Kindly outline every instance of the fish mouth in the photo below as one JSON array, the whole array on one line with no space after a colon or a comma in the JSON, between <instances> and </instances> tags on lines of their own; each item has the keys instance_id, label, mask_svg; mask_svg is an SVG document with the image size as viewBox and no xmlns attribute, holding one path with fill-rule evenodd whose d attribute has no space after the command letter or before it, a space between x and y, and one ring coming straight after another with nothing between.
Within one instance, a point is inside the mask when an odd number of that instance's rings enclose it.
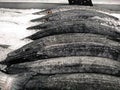
<instances>
[{"instance_id":1,"label":"fish mouth","mask_svg":"<svg viewBox=\"0 0 120 90\"><path fill-rule=\"evenodd\" d=\"M34 61L38 59L45 57L43 53L41 53L36 55L36 52L29 52L29 53L27 53L27 54L25 53L25 54L19 55L17 54L17 55L15 55L15 56L13 55L13 56L8 56L5 60L0 62L0 64L9 66L13 64L17 64L17 63L30 62L30 61ZM36 56L36 57L35 56ZM34 57L35 57L35 58Z\"/></svg>"},{"instance_id":2,"label":"fish mouth","mask_svg":"<svg viewBox=\"0 0 120 90\"><path fill-rule=\"evenodd\" d=\"M33 30L46 29L47 27L48 26L37 25L36 26L32 26L27 28L27 30Z\"/></svg>"},{"instance_id":3,"label":"fish mouth","mask_svg":"<svg viewBox=\"0 0 120 90\"><path fill-rule=\"evenodd\" d=\"M42 18L32 19L31 22L48 22L48 18L40 17Z\"/></svg>"},{"instance_id":4,"label":"fish mouth","mask_svg":"<svg viewBox=\"0 0 120 90\"><path fill-rule=\"evenodd\" d=\"M39 11L32 14L34 15L47 15L48 10L42 10L44 11Z\"/></svg>"}]
</instances>

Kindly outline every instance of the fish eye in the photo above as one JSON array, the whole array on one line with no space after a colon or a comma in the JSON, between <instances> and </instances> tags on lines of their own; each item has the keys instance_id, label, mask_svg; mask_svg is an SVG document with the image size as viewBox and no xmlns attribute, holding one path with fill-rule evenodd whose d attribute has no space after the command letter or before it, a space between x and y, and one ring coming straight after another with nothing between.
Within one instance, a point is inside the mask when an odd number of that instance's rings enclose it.
<instances>
[{"instance_id":1,"label":"fish eye","mask_svg":"<svg viewBox=\"0 0 120 90\"><path fill-rule=\"evenodd\" d=\"M31 48L27 48L23 51L29 51L30 49Z\"/></svg>"},{"instance_id":2,"label":"fish eye","mask_svg":"<svg viewBox=\"0 0 120 90\"><path fill-rule=\"evenodd\" d=\"M52 14L52 13L51 9L50 11L47 11L47 14Z\"/></svg>"}]
</instances>

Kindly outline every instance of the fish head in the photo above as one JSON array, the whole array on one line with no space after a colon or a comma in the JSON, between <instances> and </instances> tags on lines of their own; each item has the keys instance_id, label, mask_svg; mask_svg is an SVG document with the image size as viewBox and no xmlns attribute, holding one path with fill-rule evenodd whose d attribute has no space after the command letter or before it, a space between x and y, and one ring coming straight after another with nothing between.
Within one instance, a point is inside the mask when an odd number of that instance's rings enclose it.
<instances>
[{"instance_id":1,"label":"fish head","mask_svg":"<svg viewBox=\"0 0 120 90\"><path fill-rule=\"evenodd\" d=\"M16 50L9 53L8 52L7 58L3 61L0 63L9 65L23 62L30 61L34 59L37 59L40 55L37 54L39 50L40 52L41 48L38 47L40 46L33 44L34 45L29 44L27 45L26 45Z\"/></svg>"},{"instance_id":2,"label":"fish head","mask_svg":"<svg viewBox=\"0 0 120 90\"><path fill-rule=\"evenodd\" d=\"M31 22L48 22L49 20L49 16L45 16L40 18L34 19L32 19Z\"/></svg>"},{"instance_id":3,"label":"fish head","mask_svg":"<svg viewBox=\"0 0 120 90\"><path fill-rule=\"evenodd\" d=\"M34 13L32 14L36 15L48 15L53 13L53 10L51 9L47 9L42 11Z\"/></svg>"},{"instance_id":4,"label":"fish head","mask_svg":"<svg viewBox=\"0 0 120 90\"><path fill-rule=\"evenodd\" d=\"M37 12L33 14L40 15L46 15L44 16L48 15L58 12L58 10L53 8L49 8L51 9L47 9L39 12Z\"/></svg>"}]
</instances>

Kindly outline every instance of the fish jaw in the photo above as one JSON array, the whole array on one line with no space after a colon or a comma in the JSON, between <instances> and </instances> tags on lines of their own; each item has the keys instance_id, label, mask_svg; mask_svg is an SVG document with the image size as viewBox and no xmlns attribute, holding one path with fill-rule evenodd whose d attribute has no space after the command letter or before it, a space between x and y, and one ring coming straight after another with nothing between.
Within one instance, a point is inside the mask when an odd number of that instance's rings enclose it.
<instances>
[{"instance_id":1,"label":"fish jaw","mask_svg":"<svg viewBox=\"0 0 120 90\"><path fill-rule=\"evenodd\" d=\"M26 51L19 53L19 52L15 54L10 53L12 54L8 54L8 56L5 60L0 62L0 64L3 64L9 66L13 64L24 62L33 61L39 58L43 58L41 57L45 54L43 53L42 52L42 51L38 49L33 50L32 48L30 51ZM38 53L39 50L41 53ZM13 53L14 53L14 52L13 51Z\"/></svg>"},{"instance_id":2,"label":"fish jaw","mask_svg":"<svg viewBox=\"0 0 120 90\"><path fill-rule=\"evenodd\" d=\"M48 22L49 18L50 17L43 16L43 17L35 19L32 19L31 22Z\"/></svg>"},{"instance_id":3,"label":"fish jaw","mask_svg":"<svg viewBox=\"0 0 120 90\"><path fill-rule=\"evenodd\" d=\"M59 8L55 9L57 8L52 8L48 9L41 11L33 13L35 15L45 15L46 16L60 11L60 9Z\"/></svg>"}]
</instances>

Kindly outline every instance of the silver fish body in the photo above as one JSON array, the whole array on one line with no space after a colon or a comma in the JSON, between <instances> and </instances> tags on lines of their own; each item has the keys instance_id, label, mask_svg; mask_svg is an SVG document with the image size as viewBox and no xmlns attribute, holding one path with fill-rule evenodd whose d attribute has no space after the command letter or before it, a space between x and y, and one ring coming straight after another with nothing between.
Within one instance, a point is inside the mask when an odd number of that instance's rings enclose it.
<instances>
[{"instance_id":1,"label":"silver fish body","mask_svg":"<svg viewBox=\"0 0 120 90\"><path fill-rule=\"evenodd\" d=\"M80 20L89 19L89 18L97 16L103 18L107 18L113 20L119 20L119 19L113 16L106 14L105 14L98 12L86 10L70 10L68 11L60 12L52 14L39 18L31 20L31 22L45 22L52 21L65 20L69 20L67 19L72 20Z\"/></svg>"},{"instance_id":2,"label":"silver fish body","mask_svg":"<svg viewBox=\"0 0 120 90\"><path fill-rule=\"evenodd\" d=\"M15 63L14 59L15 60L19 61L17 62L22 62L21 60L25 58L23 57L31 57L31 53L34 57L37 55L37 52L42 50L47 46L55 45L58 44L56 45L62 44L73 43L77 42L75 43L79 42L77 43L82 42L80 43L85 42L93 42L100 43L106 45L112 46L119 47L120 45L119 43L112 40L108 39L108 37L105 37L101 35L88 34L76 33L66 33L68 34L55 35L42 38L28 44L22 47L21 48L14 51L8 54L8 60L9 58L8 63L9 61L9 60L13 63ZM18 59L20 60L17 60Z\"/></svg>"},{"instance_id":3,"label":"silver fish body","mask_svg":"<svg viewBox=\"0 0 120 90\"><path fill-rule=\"evenodd\" d=\"M97 88L99 88L98 90L108 90L106 89L113 90L119 90L120 86L120 78L118 77L113 76L109 75L100 74L90 73L81 73L67 74L63 74L49 75L45 75L35 74L31 75L30 73L22 73L18 75L10 75L2 73L0 73L0 88L3 90L64 90L62 89L69 90L80 90L78 89L85 90L97 90Z\"/></svg>"},{"instance_id":4,"label":"silver fish body","mask_svg":"<svg viewBox=\"0 0 120 90\"><path fill-rule=\"evenodd\" d=\"M34 40L48 36L61 34L70 33L84 33L95 34L107 36L111 37L113 39L119 40L120 38L120 31L118 29L109 27L110 26L103 25L95 22L89 21L84 20L86 21L81 21L72 23L64 24L58 26L54 26L50 28L41 30L36 33L32 35L27 37L28 38Z\"/></svg>"},{"instance_id":5,"label":"silver fish body","mask_svg":"<svg viewBox=\"0 0 120 90\"><path fill-rule=\"evenodd\" d=\"M40 60L31 62L20 63L18 64L14 64L4 69L6 73L13 74L23 73L28 72L33 72L38 74L47 75L64 74L81 73L92 73L103 74L116 76L120 76L120 62L110 59L98 57L81 56L74 56L72 57L67 57L53 58L44 60Z\"/></svg>"},{"instance_id":6,"label":"silver fish body","mask_svg":"<svg viewBox=\"0 0 120 90\"><path fill-rule=\"evenodd\" d=\"M55 26L64 25L76 23L80 23L82 21L78 19L79 20L63 20L55 21L51 21L44 23L33 26L28 27L27 29L29 30L33 29L31 30L38 30L51 28ZM110 27L118 27L119 25L117 21L116 22L114 21L101 18L96 17L94 18L90 18L86 20L89 21L90 21L94 23L97 23L109 26ZM84 19L84 21L85 21L85 20Z\"/></svg>"},{"instance_id":7,"label":"silver fish body","mask_svg":"<svg viewBox=\"0 0 120 90\"><path fill-rule=\"evenodd\" d=\"M59 12L73 10L77 9L80 10L89 10L98 12L107 13L105 14L109 13L107 14L112 13L112 11L101 8L94 6L93 7L89 6L85 6L73 5L66 5L64 6L60 6L53 8L48 9L41 11L33 13L33 14L38 15L47 15Z\"/></svg>"},{"instance_id":8,"label":"silver fish body","mask_svg":"<svg viewBox=\"0 0 120 90\"><path fill-rule=\"evenodd\" d=\"M39 75L32 78L25 86L27 90L81 90L79 89L84 90L119 90L120 86L120 79L119 77L115 77L113 76L100 74L88 73L78 73L76 74L64 74L48 76L39 76ZM41 81L40 79L41 77Z\"/></svg>"},{"instance_id":9,"label":"silver fish body","mask_svg":"<svg viewBox=\"0 0 120 90\"><path fill-rule=\"evenodd\" d=\"M78 42L74 43L69 43L57 44L53 45L40 48L32 49L27 50L29 51L23 51L23 52L19 54L19 53L13 56L13 55L8 56L2 63L1 61L1 63L9 65L12 64L23 62L27 62L35 60L40 60L50 58L64 57L73 56L93 56L107 58L119 61L120 59L120 49L119 47L106 45L100 43L92 42Z\"/></svg>"}]
</instances>

